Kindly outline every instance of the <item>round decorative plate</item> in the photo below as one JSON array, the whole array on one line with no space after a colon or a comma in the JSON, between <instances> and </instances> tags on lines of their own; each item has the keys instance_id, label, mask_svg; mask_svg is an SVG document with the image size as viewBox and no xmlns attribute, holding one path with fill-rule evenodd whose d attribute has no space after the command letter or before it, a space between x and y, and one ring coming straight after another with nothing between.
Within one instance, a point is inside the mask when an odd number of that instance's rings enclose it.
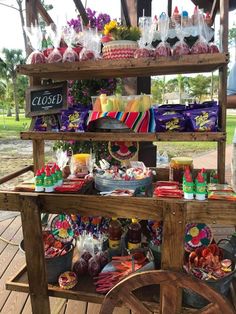
<instances>
[{"instance_id":1,"label":"round decorative plate","mask_svg":"<svg viewBox=\"0 0 236 314\"><path fill-rule=\"evenodd\" d=\"M54 217L51 223L51 231L55 239L60 241L64 243L70 242L73 240L74 234L73 226L71 218L67 215L63 214L61 214Z\"/></svg>"},{"instance_id":2,"label":"round decorative plate","mask_svg":"<svg viewBox=\"0 0 236 314\"><path fill-rule=\"evenodd\" d=\"M207 246L212 242L213 236L210 227L205 224L201 223L190 223L192 224L187 224L185 230L185 250L189 252L193 251L194 250L203 246Z\"/></svg>"},{"instance_id":3,"label":"round decorative plate","mask_svg":"<svg viewBox=\"0 0 236 314\"><path fill-rule=\"evenodd\" d=\"M109 142L108 148L109 146L109 152L111 156L117 160L122 161L127 161L132 159L137 155L139 150L139 146L138 142L134 141L111 141L113 142Z\"/></svg>"}]
</instances>

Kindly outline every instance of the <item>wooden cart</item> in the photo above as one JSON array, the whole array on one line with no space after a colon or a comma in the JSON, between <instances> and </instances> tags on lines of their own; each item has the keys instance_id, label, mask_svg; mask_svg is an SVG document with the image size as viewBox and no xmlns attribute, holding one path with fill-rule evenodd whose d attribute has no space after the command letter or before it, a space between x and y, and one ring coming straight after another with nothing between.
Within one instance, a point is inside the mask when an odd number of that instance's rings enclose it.
<instances>
[{"instance_id":1,"label":"wooden cart","mask_svg":"<svg viewBox=\"0 0 236 314\"><path fill-rule=\"evenodd\" d=\"M186 223L202 222L211 224L236 225L236 203L232 202L208 201L203 202L139 197L141 198L108 197L104 198L96 195L72 195L38 193L0 192L0 210L17 211L21 212L27 266L22 269L7 284L8 289L30 293L33 314L41 313L46 314L50 313L49 302L49 296L100 303L103 301L104 296L96 293L90 278L79 279L78 289L65 291L57 286L48 285L45 271L44 252L42 240L42 230L40 218L41 213L57 214L62 213L101 216L160 220L164 221L161 268L167 270L181 271L183 262L184 248L184 231ZM66 80L115 77L127 77L148 76L162 74L209 72L219 69L220 81L219 87L220 123L218 132L190 133L149 133L145 134L123 133L77 133L25 132L21 133L21 140L32 140L34 165L16 173L17 176L26 171L41 168L44 163L44 140L85 140L92 141L133 140L141 142L160 141L216 141L218 146L218 170L220 181L224 183L225 169L226 119L226 88L228 56L227 51L228 9L228 1L220 0L221 16L221 43L222 53L202 55L192 55L180 57L171 57L156 61L152 60L129 60L111 61L103 60L58 64L47 64L25 65L19 66L18 72L30 76L32 86L41 85L41 79ZM181 312L181 289L175 286L161 285L161 307L162 313L171 313L176 314ZM142 295L143 300L150 301L150 293ZM14 176L9 176L0 181L1 184Z\"/></svg>"}]
</instances>

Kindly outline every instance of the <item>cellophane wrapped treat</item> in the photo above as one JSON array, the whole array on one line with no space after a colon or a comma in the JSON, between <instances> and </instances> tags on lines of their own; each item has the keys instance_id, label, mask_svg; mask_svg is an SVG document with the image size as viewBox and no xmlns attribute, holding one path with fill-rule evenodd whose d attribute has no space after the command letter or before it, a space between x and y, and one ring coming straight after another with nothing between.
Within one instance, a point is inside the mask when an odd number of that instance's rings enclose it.
<instances>
[{"instance_id":1,"label":"cellophane wrapped treat","mask_svg":"<svg viewBox=\"0 0 236 314\"><path fill-rule=\"evenodd\" d=\"M170 46L167 42L169 26L169 17L163 12L160 17L159 22L159 30L161 38L161 43L159 43L154 52L155 57L164 57L171 56L171 50Z\"/></svg>"},{"instance_id":2,"label":"cellophane wrapped treat","mask_svg":"<svg viewBox=\"0 0 236 314\"><path fill-rule=\"evenodd\" d=\"M170 131L181 132L185 131L185 119L184 114L185 106L183 105L172 105L174 106L168 105L164 105L154 109L154 113L156 125L156 132L163 132Z\"/></svg>"},{"instance_id":3,"label":"cellophane wrapped treat","mask_svg":"<svg viewBox=\"0 0 236 314\"><path fill-rule=\"evenodd\" d=\"M191 49L191 54L205 54L209 52L209 50L208 39L207 41L209 30L208 32L208 27L205 22L202 13L198 11L198 20L199 34L199 38L194 44Z\"/></svg>"},{"instance_id":4,"label":"cellophane wrapped treat","mask_svg":"<svg viewBox=\"0 0 236 314\"><path fill-rule=\"evenodd\" d=\"M61 121L62 125L61 127L61 131L72 132L82 132L86 131L86 124L88 116L88 113L90 108L80 104L77 104L65 110L61 110Z\"/></svg>"},{"instance_id":5,"label":"cellophane wrapped treat","mask_svg":"<svg viewBox=\"0 0 236 314\"><path fill-rule=\"evenodd\" d=\"M65 62L74 62L79 60L79 57L75 50L73 50L72 45L73 42L75 42L76 34L75 30L71 27L67 26L68 27L64 27L63 32L63 38L68 47L67 48L64 53L62 61Z\"/></svg>"},{"instance_id":6,"label":"cellophane wrapped treat","mask_svg":"<svg viewBox=\"0 0 236 314\"><path fill-rule=\"evenodd\" d=\"M59 50L62 33L62 28L59 26L54 25L56 24L51 24L47 31L50 38L51 38L53 45L54 48L50 53L48 57L48 63L55 63L62 62L63 57L62 56L61 52Z\"/></svg>"},{"instance_id":7,"label":"cellophane wrapped treat","mask_svg":"<svg viewBox=\"0 0 236 314\"><path fill-rule=\"evenodd\" d=\"M79 56L79 60L81 61L94 60L99 58L100 57L101 49L101 45L100 38L98 34L97 29L86 29L88 30L83 30L83 31L79 38L79 44L83 46L83 48L80 53Z\"/></svg>"},{"instance_id":8,"label":"cellophane wrapped treat","mask_svg":"<svg viewBox=\"0 0 236 314\"><path fill-rule=\"evenodd\" d=\"M217 131L218 121L218 116L219 108L217 104L217 102L213 101L209 102L206 102L202 104L194 104L189 107L193 109L186 110L184 114L186 121L187 130L189 131L198 132L213 132Z\"/></svg>"},{"instance_id":9,"label":"cellophane wrapped treat","mask_svg":"<svg viewBox=\"0 0 236 314\"><path fill-rule=\"evenodd\" d=\"M172 49L172 55L175 56L187 55L190 54L191 51L188 45L184 40L185 36L184 27L183 29L182 25L176 24L175 30L176 28L176 34L179 40L180 41L176 42Z\"/></svg>"},{"instance_id":10,"label":"cellophane wrapped treat","mask_svg":"<svg viewBox=\"0 0 236 314\"><path fill-rule=\"evenodd\" d=\"M46 63L46 59L44 55L41 51L42 51L42 42L43 36L40 26L36 25L36 26L31 25L31 27L25 27L25 31L28 38L30 42L31 47L33 50L33 51L28 57L26 63L29 64Z\"/></svg>"}]
</instances>

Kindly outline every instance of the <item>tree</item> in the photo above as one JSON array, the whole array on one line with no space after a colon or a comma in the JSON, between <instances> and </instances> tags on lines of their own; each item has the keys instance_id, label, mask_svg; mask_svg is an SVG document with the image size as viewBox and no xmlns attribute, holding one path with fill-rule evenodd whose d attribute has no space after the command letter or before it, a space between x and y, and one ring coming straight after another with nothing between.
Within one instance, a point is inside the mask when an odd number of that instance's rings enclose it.
<instances>
[{"instance_id":1,"label":"tree","mask_svg":"<svg viewBox=\"0 0 236 314\"><path fill-rule=\"evenodd\" d=\"M24 61L24 59L22 55L22 50L18 49L14 49L10 50L4 47L3 52L4 56L4 60L5 61L0 64L0 77L1 77L6 80L8 84L11 82L13 87L13 93L15 109L15 120L19 122L19 104L17 88L17 76L16 67L18 64L22 64Z\"/></svg>"},{"instance_id":2,"label":"tree","mask_svg":"<svg viewBox=\"0 0 236 314\"><path fill-rule=\"evenodd\" d=\"M165 79L155 78L156 79L152 79L151 92L153 97L153 101L157 103L162 104L164 99L163 96L165 93Z\"/></svg>"},{"instance_id":3,"label":"tree","mask_svg":"<svg viewBox=\"0 0 236 314\"><path fill-rule=\"evenodd\" d=\"M197 99L200 103L202 100L203 95L209 95L210 93L211 79L209 76L205 76L200 74L195 77L190 77L189 79L190 89L189 87L191 96Z\"/></svg>"},{"instance_id":4,"label":"tree","mask_svg":"<svg viewBox=\"0 0 236 314\"><path fill-rule=\"evenodd\" d=\"M26 24L25 19L25 13L24 15L25 7L25 0L14 0L14 2L16 5L17 6L11 5L10 5L8 0L8 3L4 3L4 0L2 0L1 2L0 0L0 5L5 6L14 10L18 11L20 16L21 25L23 37L25 49L25 53L27 54L28 43L26 34L25 29ZM47 11L51 10L53 7L51 4L47 5L44 4L44 0L41 0L42 4ZM43 20L38 21L43 25L41 26L46 25L41 21Z\"/></svg>"},{"instance_id":5,"label":"tree","mask_svg":"<svg viewBox=\"0 0 236 314\"><path fill-rule=\"evenodd\" d=\"M167 91L170 93L174 92L178 92L179 94L179 103L182 103L183 100L182 97L185 91L188 92L189 90L189 77L185 76L183 76L180 74L178 74L175 78L168 81L167 80L166 87Z\"/></svg>"}]
</instances>

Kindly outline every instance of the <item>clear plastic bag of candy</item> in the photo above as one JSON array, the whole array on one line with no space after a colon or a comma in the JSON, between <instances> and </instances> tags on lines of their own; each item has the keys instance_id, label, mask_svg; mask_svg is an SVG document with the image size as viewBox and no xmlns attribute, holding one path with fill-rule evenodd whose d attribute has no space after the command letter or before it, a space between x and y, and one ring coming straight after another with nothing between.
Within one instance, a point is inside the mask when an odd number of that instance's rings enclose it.
<instances>
[{"instance_id":1,"label":"clear plastic bag of candy","mask_svg":"<svg viewBox=\"0 0 236 314\"><path fill-rule=\"evenodd\" d=\"M199 11L198 12L198 22L199 34L199 38L194 44L191 49L191 54L204 54L209 52L208 37L209 32L208 27L205 22L203 17L203 13Z\"/></svg>"},{"instance_id":2,"label":"clear plastic bag of candy","mask_svg":"<svg viewBox=\"0 0 236 314\"><path fill-rule=\"evenodd\" d=\"M72 48L72 44L75 42L76 34L75 30L71 27L67 26L68 27L64 27L63 32L63 38L65 42L67 45L67 47L63 55L63 57L62 61L65 62L74 62L79 60L79 57L76 51Z\"/></svg>"},{"instance_id":3,"label":"clear plastic bag of candy","mask_svg":"<svg viewBox=\"0 0 236 314\"><path fill-rule=\"evenodd\" d=\"M179 40L180 41L177 41L173 47L172 51L172 55L175 56L187 55L190 54L191 51L188 45L185 41L184 39L186 36L184 29L182 26L182 23L181 25L177 24L175 24L176 35Z\"/></svg>"},{"instance_id":4,"label":"clear plastic bag of candy","mask_svg":"<svg viewBox=\"0 0 236 314\"><path fill-rule=\"evenodd\" d=\"M48 59L48 63L55 63L62 62L62 57L63 59L62 53L59 51L60 43L62 35L62 28L54 24L51 24L49 28L47 30L48 35L50 38L52 42L54 48L49 54Z\"/></svg>"},{"instance_id":5,"label":"clear plastic bag of candy","mask_svg":"<svg viewBox=\"0 0 236 314\"><path fill-rule=\"evenodd\" d=\"M100 38L98 34L97 29L93 29L89 28L84 30L83 31L79 38L79 44L83 46L83 48L80 53L79 56L79 60L81 61L94 60L100 58L101 48L101 43Z\"/></svg>"},{"instance_id":6,"label":"clear plastic bag of candy","mask_svg":"<svg viewBox=\"0 0 236 314\"><path fill-rule=\"evenodd\" d=\"M160 15L159 22L159 30L161 39L161 43L159 43L154 52L154 56L157 57L164 57L171 56L171 50L170 46L166 41L168 37L169 25L169 18L164 12Z\"/></svg>"},{"instance_id":7,"label":"clear plastic bag of candy","mask_svg":"<svg viewBox=\"0 0 236 314\"><path fill-rule=\"evenodd\" d=\"M33 26L32 24L31 27L25 27L25 31L28 38L30 42L30 45L33 51L28 57L26 63L29 64L46 63L46 59L44 55L41 51L42 51L42 45L43 35L41 30L39 26L37 25Z\"/></svg>"}]
</instances>

